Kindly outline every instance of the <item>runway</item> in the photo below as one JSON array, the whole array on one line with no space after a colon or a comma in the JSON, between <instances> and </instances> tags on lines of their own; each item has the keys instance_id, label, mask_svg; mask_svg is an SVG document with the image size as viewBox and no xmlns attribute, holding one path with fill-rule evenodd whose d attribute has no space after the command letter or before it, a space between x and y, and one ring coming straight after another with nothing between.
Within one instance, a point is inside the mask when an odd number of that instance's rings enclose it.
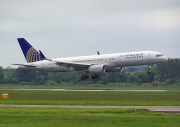
<instances>
[{"instance_id":1,"label":"runway","mask_svg":"<svg viewBox=\"0 0 180 127\"><path fill-rule=\"evenodd\" d=\"M180 106L92 106L76 105L18 105L4 104L0 104L0 106L1 108L6 107L24 108L72 108L87 109L119 109L117 108L123 109L127 109L131 108L138 109L145 109L155 112L160 112L172 114L176 113L180 113Z\"/></svg>"},{"instance_id":2,"label":"runway","mask_svg":"<svg viewBox=\"0 0 180 127\"><path fill-rule=\"evenodd\" d=\"M94 92L98 91L96 92L106 91L110 91L125 92L162 92L171 91L175 91L173 90L125 90L111 89L92 89L94 90L88 89L13 89L9 88L7 89L0 89L3 90L12 90L27 91L88 91L86 92L91 91L96 91Z\"/></svg>"},{"instance_id":3,"label":"runway","mask_svg":"<svg viewBox=\"0 0 180 127\"><path fill-rule=\"evenodd\" d=\"M146 109L155 112L172 113L180 113L180 106L94 106L88 105L90 106L84 105L18 105L4 104L0 104L0 107L9 107L26 108L74 108L91 109L112 109L119 108L126 109L130 108L137 109ZM126 92L165 92L167 91L176 92L178 91L179 93L179 90L129 90L111 89L99 89L93 90L87 89L83 90L85 89L22 89L14 89L8 88L6 89L0 89L2 90L6 90L29 91L88 91L95 91L99 92L103 91Z\"/></svg>"}]
</instances>

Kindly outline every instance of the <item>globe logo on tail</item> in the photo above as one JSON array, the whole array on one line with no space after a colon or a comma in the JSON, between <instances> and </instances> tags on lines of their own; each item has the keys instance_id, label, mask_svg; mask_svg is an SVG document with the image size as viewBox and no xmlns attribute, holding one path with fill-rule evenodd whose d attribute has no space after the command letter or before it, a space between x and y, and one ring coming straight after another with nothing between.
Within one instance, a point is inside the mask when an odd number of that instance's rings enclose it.
<instances>
[{"instance_id":1,"label":"globe logo on tail","mask_svg":"<svg viewBox=\"0 0 180 127\"><path fill-rule=\"evenodd\" d=\"M39 61L41 61L41 57L39 52L36 51L38 50L35 50L32 46L28 51L26 55L26 59L28 63Z\"/></svg>"}]
</instances>

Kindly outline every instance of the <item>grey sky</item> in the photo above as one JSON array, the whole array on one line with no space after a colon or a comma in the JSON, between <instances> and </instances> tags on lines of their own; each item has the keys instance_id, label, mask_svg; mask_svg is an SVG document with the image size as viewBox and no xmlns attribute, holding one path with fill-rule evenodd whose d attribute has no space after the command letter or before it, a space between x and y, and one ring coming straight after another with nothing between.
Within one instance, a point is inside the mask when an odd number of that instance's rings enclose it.
<instances>
[{"instance_id":1,"label":"grey sky","mask_svg":"<svg viewBox=\"0 0 180 127\"><path fill-rule=\"evenodd\" d=\"M0 45L1 49L0 54L1 61L0 66L6 67L11 65L11 63L24 63L26 62L18 43L17 38L23 37L37 49L42 50L45 55L49 58L66 57L86 55L94 55L98 49L102 54L122 52L136 51L149 50L158 51L171 58L180 58L180 0L29 0L18 0L14 1L8 0L0 0Z\"/></svg>"}]
</instances>

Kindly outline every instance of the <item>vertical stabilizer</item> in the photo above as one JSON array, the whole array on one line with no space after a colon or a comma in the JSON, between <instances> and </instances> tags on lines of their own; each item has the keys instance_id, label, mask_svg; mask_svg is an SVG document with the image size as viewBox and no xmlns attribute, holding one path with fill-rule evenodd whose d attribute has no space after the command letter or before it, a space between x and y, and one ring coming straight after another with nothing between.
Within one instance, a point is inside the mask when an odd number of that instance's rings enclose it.
<instances>
[{"instance_id":1,"label":"vertical stabilizer","mask_svg":"<svg viewBox=\"0 0 180 127\"><path fill-rule=\"evenodd\" d=\"M19 38L17 39L19 43L21 48L26 60L28 63L40 61L42 60L40 53L33 47L23 38Z\"/></svg>"}]
</instances>

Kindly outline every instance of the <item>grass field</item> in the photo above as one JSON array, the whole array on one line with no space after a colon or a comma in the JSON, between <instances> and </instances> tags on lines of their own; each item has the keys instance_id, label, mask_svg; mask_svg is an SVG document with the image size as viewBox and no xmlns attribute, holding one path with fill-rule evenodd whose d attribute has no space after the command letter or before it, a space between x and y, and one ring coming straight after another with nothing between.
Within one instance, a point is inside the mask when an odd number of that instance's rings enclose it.
<instances>
[{"instance_id":1,"label":"grass field","mask_svg":"<svg viewBox=\"0 0 180 127\"><path fill-rule=\"evenodd\" d=\"M180 127L180 114L163 114L152 112L142 109L79 109L47 108L0 108L0 127L49 127L49 126L60 127L120 127L157 127L161 126L165 127ZM101 105L124 106L180 106L180 91L158 92L133 92L97 91L37 91L5 90L0 90L0 94L5 93L9 93L9 99L0 99L0 104L9 104L42 105Z\"/></svg>"},{"instance_id":2,"label":"grass field","mask_svg":"<svg viewBox=\"0 0 180 127\"><path fill-rule=\"evenodd\" d=\"M179 127L180 125L180 115L160 114L155 113L151 112L141 109L137 110L131 109L56 109L50 108L46 109L32 108L2 108L0 111L0 127L47 127L51 126L56 127L133 127L168 127Z\"/></svg>"},{"instance_id":3,"label":"grass field","mask_svg":"<svg viewBox=\"0 0 180 127\"><path fill-rule=\"evenodd\" d=\"M3 104L10 104L41 105L104 105L123 106L180 106L180 92L129 92L125 92L105 91L98 92L96 91L47 91L24 91L2 90L0 93L8 93L9 95L9 99L0 99L0 103Z\"/></svg>"}]
</instances>

